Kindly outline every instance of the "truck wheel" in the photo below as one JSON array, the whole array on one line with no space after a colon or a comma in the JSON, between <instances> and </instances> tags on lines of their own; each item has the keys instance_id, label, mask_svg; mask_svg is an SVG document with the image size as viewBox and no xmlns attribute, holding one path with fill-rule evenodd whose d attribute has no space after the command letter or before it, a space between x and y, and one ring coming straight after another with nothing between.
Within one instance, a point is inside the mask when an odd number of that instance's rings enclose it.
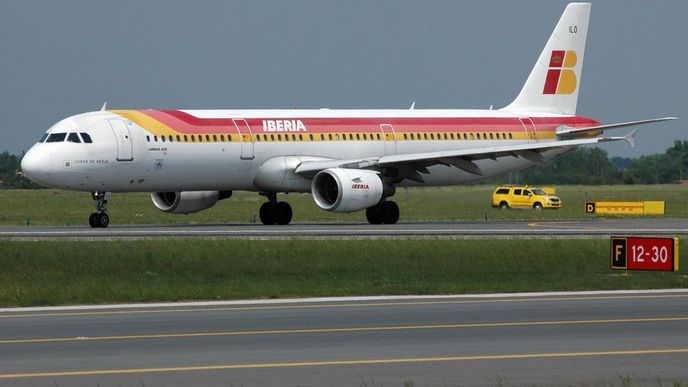
<instances>
[{"instance_id":1,"label":"truck wheel","mask_svg":"<svg viewBox=\"0 0 688 387\"><path fill-rule=\"evenodd\" d=\"M503 209L508 209L509 207L508 203L504 201L502 201L499 206L500 209L505 210Z\"/></svg>"},{"instance_id":2,"label":"truck wheel","mask_svg":"<svg viewBox=\"0 0 688 387\"><path fill-rule=\"evenodd\" d=\"M542 204L538 202L537 202L533 205L533 209L536 210L542 210L543 208Z\"/></svg>"}]
</instances>

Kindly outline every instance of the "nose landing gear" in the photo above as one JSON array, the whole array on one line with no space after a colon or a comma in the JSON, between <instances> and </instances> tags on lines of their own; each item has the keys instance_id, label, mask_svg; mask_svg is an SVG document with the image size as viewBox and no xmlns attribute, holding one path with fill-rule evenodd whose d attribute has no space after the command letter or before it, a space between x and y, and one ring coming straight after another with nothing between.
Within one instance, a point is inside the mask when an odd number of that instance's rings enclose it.
<instances>
[{"instance_id":1,"label":"nose landing gear","mask_svg":"<svg viewBox=\"0 0 688 387\"><path fill-rule=\"evenodd\" d=\"M92 192L92 197L96 202L96 212L92 213L89 218L89 225L93 228L106 228L110 223L109 217L106 213L106 209L107 203L111 196L111 193L107 192L97 191Z\"/></svg>"},{"instance_id":2,"label":"nose landing gear","mask_svg":"<svg viewBox=\"0 0 688 387\"><path fill-rule=\"evenodd\" d=\"M259 216L261 221L264 225L272 225L276 224L281 225L286 225L290 223L293 214L291 206L286 202L277 202L276 193L260 193L267 197L269 201L260 206Z\"/></svg>"}]
</instances>

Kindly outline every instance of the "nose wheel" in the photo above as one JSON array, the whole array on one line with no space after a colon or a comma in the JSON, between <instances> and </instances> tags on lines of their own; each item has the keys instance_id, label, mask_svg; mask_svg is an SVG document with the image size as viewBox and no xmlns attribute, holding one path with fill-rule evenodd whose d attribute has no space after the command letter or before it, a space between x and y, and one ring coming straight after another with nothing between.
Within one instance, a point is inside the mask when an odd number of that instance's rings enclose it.
<instances>
[{"instance_id":1,"label":"nose wheel","mask_svg":"<svg viewBox=\"0 0 688 387\"><path fill-rule=\"evenodd\" d=\"M92 193L92 197L96 202L96 212L92 213L89 218L89 225L93 228L106 228L110 222L109 217L106 212L107 203L110 198L111 194L108 192L94 191Z\"/></svg>"},{"instance_id":2,"label":"nose wheel","mask_svg":"<svg viewBox=\"0 0 688 387\"><path fill-rule=\"evenodd\" d=\"M269 201L262 204L259 211L259 215L261 222L265 225L286 225L291 222L293 213L291 206L286 202L277 202L276 194L274 193L263 194L268 197Z\"/></svg>"}]
</instances>

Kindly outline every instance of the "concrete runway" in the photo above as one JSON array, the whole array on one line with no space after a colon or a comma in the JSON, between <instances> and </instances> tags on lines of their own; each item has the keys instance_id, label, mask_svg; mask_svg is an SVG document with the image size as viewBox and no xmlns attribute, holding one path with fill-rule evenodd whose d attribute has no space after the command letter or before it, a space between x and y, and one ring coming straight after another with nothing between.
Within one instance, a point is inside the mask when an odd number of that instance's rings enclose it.
<instances>
[{"instance_id":1,"label":"concrete runway","mask_svg":"<svg viewBox=\"0 0 688 387\"><path fill-rule=\"evenodd\" d=\"M419 236L424 237L447 237L451 238L495 236L504 237L545 237L588 236L607 237L613 235L656 235L671 236L688 234L688 219L656 219L634 218L632 219L608 219L549 221L477 221L455 222L404 222L393 225L372 225L361 223L328 223L294 224L286 226L247 225L243 224L219 225L183 225L179 226L157 225L126 226L114 225L106 229L92 229L86 226L64 226L0 227L0 239L112 239L202 237L221 238L255 238L268 239L312 237L319 238L346 237L366 238Z\"/></svg>"},{"instance_id":2,"label":"concrete runway","mask_svg":"<svg viewBox=\"0 0 688 387\"><path fill-rule=\"evenodd\" d=\"M658 378L670 385L673 380L688 382L688 290L650 292L596 292L563 294L369 298L338 300L303 300L89 308L21 309L0 311L0 385L71 386L145 385L150 386L199 385L250 386L313 386L336 385L348 386L455 385L494 385L535 384L539 385L622 384L621 378L629 378L633 384L657 385Z\"/></svg>"}]
</instances>

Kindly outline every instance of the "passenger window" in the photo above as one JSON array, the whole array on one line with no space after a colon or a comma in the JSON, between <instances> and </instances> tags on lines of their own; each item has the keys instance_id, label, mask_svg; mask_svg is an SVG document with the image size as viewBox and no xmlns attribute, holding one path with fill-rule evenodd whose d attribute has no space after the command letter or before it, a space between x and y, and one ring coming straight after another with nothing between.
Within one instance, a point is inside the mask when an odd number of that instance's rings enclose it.
<instances>
[{"instance_id":1,"label":"passenger window","mask_svg":"<svg viewBox=\"0 0 688 387\"><path fill-rule=\"evenodd\" d=\"M493 134L494 133L490 133L489 135L491 140L494 139Z\"/></svg>"},{"instance_id":2,"label":"passenger window","mask_svg":"<svg viewBox=\"0 0 688 387\"><path fill-rule=\"evenodd\" d=\"M509 135L509 139L510 139L514 138L512 137L512 133L507 134Z\"/></svg>"},{"instance_id":3,"label":"passenger window","mask_svg":"<svg viewBox=\"0 0 688 387\"><path fill-rule=\"evenodd\" d=\"M181 141L180 135L176 135L176 141L179 142Z\"/></svg>"},{"instance_id":4,"label":"passenger window","mask_svg":"<svg viewBox=\"0 0 688 387\"><path fill-rule=\"evenodd\" d=\"M213 135L213 141L216 142L217 142L217 135Z\"/></svg>"},{"instance_id":5,"label":"passenger window","mask_svg":"<svg viewBox=\"0 0 688 387\"><path fill-rule=\"evenodd\" d=\"M165 142L165 136L163 135L160 137L162 142Z\"/></svg>"},{"instance_id":6,"label":"passenger window","mask_svg":"<svg viewBox=\"0 0 688 387\"><path fill-rule=\"evenodd\" d=\"M377 135L377 140L381 140L381 136L378 132Z\"/></svg>"},{"instance_id":7,"label":"passenger window","mask_svg":"<svg viewBox=\"0 0 688 387\"><path fill-rule=\"evenodd\" d=\"M146 138L147 142L150 142L150 136L147 135Z\"/></svg>"},{"instance_id":8,"label":"passenger window","mask_svg":"<svg viewBox=\"0 0 688 387\"><path fill-rule=\"evenodd\" d=\"M199 142L203 142L203 136L201 135L199 135L198 140Z\"/></svg>"},{"instance_id":9,"label":"passenger window","mask_svg":"<svg viewBox=\"0 0 688 387\"><path fill-rule=\"evenodd\" d=\"M428 134L426 133L422 134L424 135L424 139L427 140L428 138Z\"/></svg>"},{"instance_id":10,"label":"passenger window","mask_svg":"<svg viewBox=\"0 0 688 387\"><path fill-rule=\"evenodd\" d=\"M363 140L367 140L367 134L365 133L364 132L362 136ZM372 137L371 138L372 140Z\"/></svg>"},{"instance_id":11,"label":"passenger window","mask_svg":"<svg viewBox=\"0 0 688 387\"><path fill-rule=\"evenodd\" d=\"M69 133L67 137L67 141L70 142L77 143L81 143L81 141L77 133Z\"/></svg>"},{"instance_id":12,"label":"passenger window","mask_svg":"<svg viewBox=\"0 0 688 387\"><path fill-rule=\"evenodd\" d=\"M194 142L195 142L195 135L191 135L191 141Z\"/></svg>"},{"instance_id":13,"label":"passenger window","mask_svg":"<svg viewBox=\"0 0 688 387\"><path fill-rule=\"evenodd\" d=\"M329 141L330 140L334 139L333 138L332 134L328 134Z\"/></svg>"},{"instance_id":14,"label":"passenger window","mask_svg":"<svg viewBox=\"0 0 688 387\"><path fill-rule=\"evenodd\" d=\"M187 135L183 135L184 142L188 142L188 136Z\"/></svg>"},{"instance_id":15,"label":"passenger window","mask_svg":"<svg viewBox=\"0 0 688 387\"><path fill-rule=\"evenodd\" d=\"M526 196L532 196L532 192L528 190L524 190L523 193Z\"/></svg>"},{"instance_id":16,"label":"passenger window","mask_svg":"<svg viewBox=\"0 0 688 387\"><path fill-rule=\"evenodd\" d=\"M508 194L509 190L510 189L504 188L497 190L497 194Z\"/></svg>"},{"instance_id":17,"label":"passenger window","mask_svg":"<svg viewBox=\"0 0 688 387\"><path fill-rule=\"evenodd\" d=\"M312 140L313 142L314 138L313 134L309 134L309 138L311 142Z\"/></svg>"},{"instance_id":18,"label":"passenger window","mask_svg":"<svg viewBox=\"0 0 688 387\"><path fill-rule=\"evenodd\" d=\"M431 139L434 140L434 133L431 133L430 136Z\"/></svg>"},{"instance_id":19,"label":"passenger window","mask_svg":"<svg viewBox=\"0 0 688 387\"><path fill-rule=\"evenodd\" d=\"M89 134L85 133L86 132L81 132L80 134L82 139L84 143L92 143L92 140Z\"/></svg>"},{"instance_id":20,"label":"passenger window","mask_svg":"<svg viewBox=\"0 0 688 387\"><path fill-rule=\"evenodd\" d=\"M282 139L281 134L278 134L277 137L278 141L282 141Z\"/></svg>"},{"instance_id":21,"label":"passenger window","mask_svg":"<svg viewBox=\"0 0 688 387\"><path fill-rule=\"evenodd\" d=\"M158 140L158 139L157 135L153 135L155 136L153 137L155 142L159 141Z\"/></svg>"},{"instance_id":22,"label":"passenger window","mask_svg":"<svg viewBox=\"0 0 688 387\"><path fill-rule=\"evenodd\" d=\"M68 133L53 133L55 134L50 134L47 139L46 142L50 143L55 142L60 142L64 141L67 134Z\"/></svg>"},{"instance_id":23,"label":"passenger window","mask_svg":"<svg viewBox=\"0 0 688 387\"><path fill-rule=\"evenodd\" d=\"M225 141L223 133L221 136L220 134L220 141L223 142ZM256 136L259 138L260 138L260 136Z\"/></svg>"},{"instance_id":24,"label":"passenger window","mask_svg":"<svg viewBox=\"0 0 688 387\"><path fill-rule=\"evenodd\" d=\"M522 189L514 189L514 195L521 195L522 193Z\"/></svg>"},{"instance_id":25,"label":"passenger window","mask_svg":"<svg viewBox=\"0 0 688 387\"><path fill-rule=\"evenodd\" d=\"M467 133L464 132L463 135L464 140L465 140L469 137L467 137Z\"/></svg>"},{"instance_id":26,"label":"passenger window","mask_svg":"<svg viewBox=\"0 0 688 387\"><path fill-rule=\"evenodd\" d=\"M470 133L470 139L473 140L475 139L473 138L475 138L473 133Z\"/></svg>"},{"instance_id":27,"label":"passenger window","mask_svg":"<svg viewBox=\"0 0 688 387\"><path fill-rule=\"evenodd\" d=\"M303 141L303 135L301 134L299 134L299 141Z\"/></svg>"},{"instance_id":28,"label":"passenger window","mask_svg":"<svg viewBox=\"0 0 688 387\"><path fill-rule=\"evenodd\" d=\"M205 135L206 142L210 142L210 136L209 135Z\"/></svg>"}]
</instances>

